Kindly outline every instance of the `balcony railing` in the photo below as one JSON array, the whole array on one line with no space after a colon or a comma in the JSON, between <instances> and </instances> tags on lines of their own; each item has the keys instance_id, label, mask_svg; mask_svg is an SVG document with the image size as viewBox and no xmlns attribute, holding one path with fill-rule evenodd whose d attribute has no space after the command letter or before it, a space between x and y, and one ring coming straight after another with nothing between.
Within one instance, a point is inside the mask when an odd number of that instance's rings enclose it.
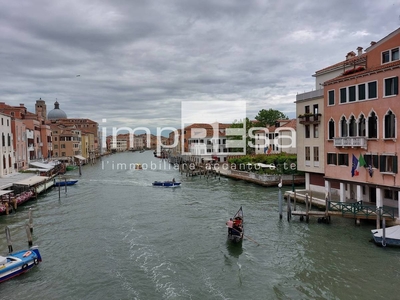
<instances>
[{"instance_id":1,"label":"balcony railing","mask_svg":"<svg viewBox=\"0 0 400 300\"><path fill-rule=\"evenodd\" d=\"M321 121L321 114L319 113L317 114L309 114L299 115L298 117L299 119L299 123L302 124L306 125L311 124L319 124Z\"/></svg>"},{"instance_id":2,"label":"balcony railing","mask_svg":"<svg viewBox=\"0 0 400 300\"><path fill-rule=\"evenodd\" d=\"M34 150L34 145L33 144L29 144L28 147L28 151L34 151L35 149Z\"/></svg>"},{"instance_id":3,"label":"balcony railing","mask_svg":"<svg viewBox=\"0 0 400 300\"><path fill-rule=\"evenodd\" d=\"M349 147L353 148L357 147L362 148L367 148L367 139L364 137L340 137L338 138L334 138L334 146L337 147Z\"/></svg>"}]
</instances>

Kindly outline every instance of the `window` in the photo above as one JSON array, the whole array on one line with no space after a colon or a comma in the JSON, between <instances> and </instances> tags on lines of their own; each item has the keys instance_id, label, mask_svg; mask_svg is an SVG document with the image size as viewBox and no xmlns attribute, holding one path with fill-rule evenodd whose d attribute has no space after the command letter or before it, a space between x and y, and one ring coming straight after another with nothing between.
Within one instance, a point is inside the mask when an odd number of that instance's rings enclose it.
<instances>
[{"instance_id":1,"label":"window","mask_svg":"<svg viewBox=\"0 0 400 300\"><path fill-rule=\"evenodd\" d=\"M364 100L366 99L366 95L365 84L361 84L359 85L358 86L358 100Z\"/></svg>"},{"instance_id":2,"label":"window","mask_svg":"<svg viewBox=\"0 0 400 300\"><path fill-rule=\"evenodd\" d=\"M380 169L379 167L380 172L386 172L393 173L397 173L398 165L398 161L397 156L391 155L381 155L380 158Z\"/></svg>"},{"instance_id":3,"label":"window","mask_svg":"<svg viewBox=\"0 0 400 300\"><path fill-rule=\"evenodd\" d=\"M399 60L399 48L395 48L397 49L392 49L391 53L392 55L392 61Z\"/></svg>"},{"instance_id":4,"label":"window","mask_svg":"<svg viewBox=\"0 0 400 300\"><path fill-rule=\"evenodd\" d=\"M365 161L368 167L370 165L375 168L378 168L378 155L369 154L365 154L364 157Z\"/></svg>"},{"instance_id":5,"label":"window","mask_svg":"<svg viewBox=\"0 0 400 300\"><path fill-rule=\"evenodd\" d=\"M385 130L384 137L387 138L395 138L395 116L392 112L393 111L389 111L385 116L384 123L385 121L385 125L384 130Z\"/></svg>"},{"instance_id":6,"label":"window","mask_svg":"<svg viewBox=\"0 0 400 300\"><path fill-rule=\"evenodd\" d=\"M313 135L314 133L314 138L318 138L319 137L318 128L318 124L315 124L314 126L314 130Z\"/></svg>"},{"instance_id":7,"label":"window","mask_svg":"<svg viewBox=\"0 0 400 300\"><path fill-rule=\"evenodd\" d=\"M338 165L343 165L348 166L348 154L346 153L339 153L338 156Z\"/></svg>"},{"instance_id":8,"label":"window","mask_svg":"<svg viewBox=\"0 0 400 300\"><path fill-rule=\"evenodd\" d=\"M319 161L319 147L313 147L314 162L315 161Z\"/></svg>"},{"instance_id":9,"label":"window","mask_svg":"<svg viewBox=\"0 0 400 300\"><path fill-rule=\"evenodd\" d=\"M393 200L398 201L398 193L397 191L385 189L384 192L384 198L390 199Z\"/></svg>"},{"instance_id":10,"label":"window","mask_svg":"<svg viewBox=\"0 0 400 300\"><path fill-rule=\"evenodd\" d=\"M366 130L365 123L365 118L363 114L361 114L360 118L359 116L358 124L359 122L358 127L358 136L363 137L365 137Z\"/></svg>"},{"instance_id":11,"label":"window","mask_svg":"<svg viewBox=\"0 0 400 300\"><path fill-rule=\"evenodd\" d=\"M307 125L305 127L305 138L310 138L310 127L311 126Z\"/></svg>"},{"instance_id":12,"label":"window","mask_svg":"<svg viewBox=\"0 0 400 300\"><path fill-rule=\"evenodd\" d=\"M347 101L346 96L347 92L346 94L346 88L341 88L340 91L340 103L346 103Z\"/></svg>"},{"instance_id":13,"label":"window","mask_svg":"<svg viewBox=\"0 0 400 300\"><path fill-rule=\"evenodd\" d=\"M58 149L58 145L56 144L53 145L53 146L55 150Z\"/></svg>"},{"instance_id":14,"label":"window","mask_svg":"<svg viewBox=\"0 0 400 300\"><path fill-rule=\"evenodd\" d=\"M368 119L368 138L377 138L378 135L377 134L378 131L377 126L377 118L375 113L373 112L372 112Z\"/></svg>"},{"instance_id":15,"label":"window","mask_svg":"<svg viewBox=\"0 0 400 300\"><path fill-rule=\"evenodd\" d=\"M306 161L310 161L310 147L305 147L305 159Z\"/></svg>"},{"instance_id":16,"label":"window","mask_svg":"<svg viewBox=\"0 0 400 300\"><path fill-rule=\"evenodd\" d=\"M385 79L385 96L390 96L397 95L398 93L398 77L391 77L393 78L389 78Z\"/></svg>"},{"instance_id":17,"label":"window","mask_svg":"<svg viewBox=\"0 0 400 300\"><path fill-rule=\"evenodd\" d=\"M318 104L314 104L313 107L313 112L316 116L318 113Z\"/></svg>"},{"instance_id":18,"label":"window","mask_svg":"<svg viewBox=\"0 0 400 300\"><path fill-rule=\"evenodd\" d=\"M308 113L310 113L310 107L309 106L305 106L305 111L306 115Z\"/></svg>"},{"instance_id":19,"label":"window","mask_svg":"<svg viewBox=\"0 0 400 300\"><path fill-rule=\"evenodd\" d=\"M348 130L346 118L343 116L340 123L341 127L341 137L347 137L348 135Z\"/></svg>"},{"instance_id":20,"label":"window","mask_svg":"<svg viewBox=\"0 0 400 300\"><path fill-rule=\"evenodd\" d=\"M66 145L65 144L61 144L61 149L65 149L66 147Z\"/></svg>"},{"instance_id":21,"label":"window","mask_svg":"<svg viewBox=\"0 0 400 300\"><path fill-rule=\"evenodd\" d=\"M349 136L352 137L357 136L357 126L356 121L354 117L355 116L351 116L350 120L349 121Z\"/></svg>"},{"instance_id":22,"label":"window","mask_svg":"<svg viewBox=\"0 0 400 300\"><path fill-rule=\"evenodd\" d=\"M399 48L396 48L382 52L382 64L397 60L399 59Z\"/></svg>"},{"instance_id":23,"label":"window","mask_svg":"<svg viewBox=\"0 0 400 300\"><path fill-rule=\"evenodd\" d=\"M334 94L334 90L332 90L328 92L328 105L334 105L335 103Z\"/></svg>"},{"instance_id":24,"label":"window","mask_svg":"<svg viewBox=\"0 0 400 300\"><path fill-rule=\"evenodd\" d=\"M382 63L385 63L390 62L390 52L388 51L384 51L382 54Z\"/></svg>"},{"instance_id":25,"label":"window","mask_svg":"<svg viewBox=\"0 0 400 300\"><path fill-rule=\"evenodd\" d=\"M349 102L353 102L356 101L356 87L354 86L350 86L349 89Z\"/></svg>"},{"instance_id":26,"label":"window","mask_svg":"<svg viewBox=\"0 0 400 300\"><path fill-rule=\"evenodd\" d=\"M337 154L335 153L327 153L327 164L336 165L337 165Z\"/></svg>"},{"instance_id":27,"label":"window","mask_svg":"<svg viewBox=\"0 0 400 300\"><path fill-rule=\"evenodd\" d=\"M373 82L369 82L368 85L368 99L378 98L377 97L377 82L375 81Z\"/></svg>"},{"instance_id":28,"label":"window","mask_svg":"<svg viewBox=\"0 0 400 300\"><path fill-rule=\"evenodd\" d=\"M335 124L334 120L331 119L329 122L329 130L328 128L329 132L328 139L333 139L335 136Z\"/></svg>"}]
</instances>

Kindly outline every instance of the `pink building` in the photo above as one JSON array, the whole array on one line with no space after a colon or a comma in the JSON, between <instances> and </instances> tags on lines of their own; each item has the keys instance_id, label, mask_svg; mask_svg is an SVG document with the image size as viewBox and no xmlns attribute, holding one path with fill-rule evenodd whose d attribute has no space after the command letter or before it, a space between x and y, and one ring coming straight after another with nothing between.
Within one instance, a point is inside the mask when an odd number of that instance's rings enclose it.
<instances>
[{"instance_id":1,"label":"pink building","mask_svg":"<svg viewBox=\"0 0 400 300\"><path fill-rule=\"evenodd\" d=\"M327 191L338 193L341 202L350 202L361 201L384 208L394 209L396 215L399 216L400 200L400 176L398 172L398 152L400 148L400 142L396 141L399 135L400 125L398 121L400 114L400 99L398 86L400 71L399 51L400 47L400 28L379 41L373 43L363 52L361 47L357 48L358 54L352 52L348 53L346 60L316 72L316 75L338 69L342 70L340 75L324 82L324 132L326 140L325 147L325 186ZM357 168L357 163L363 166Z\"/></svg>"}]
</instances>

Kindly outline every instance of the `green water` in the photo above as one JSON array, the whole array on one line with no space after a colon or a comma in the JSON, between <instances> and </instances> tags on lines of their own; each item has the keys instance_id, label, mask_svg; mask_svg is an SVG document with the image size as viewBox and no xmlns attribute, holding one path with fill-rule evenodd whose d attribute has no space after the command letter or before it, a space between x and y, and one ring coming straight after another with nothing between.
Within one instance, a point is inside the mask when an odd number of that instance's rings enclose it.
<instances>
[{"instance_id":1,"label":"green water","mask_svg":"<svg viewBox=\"0 0 400 300\"><path fill-rule=\"evenodd\" d=\"M331 225L317 223L316 219L311 219L309 225L294 218L291 223L278 218L278 188L267 188L225 178L186 177L170 166L153 157L151 150L144 153L125 153L104 157L101 163L83 166L81 178L77 170L67 173L75 175L79 182L65 191L54 188L35 201L28 202L15 214L0 217L0 228L10 227L15 251L27 247L24 225L29 207L34 210L34 244L39 245L44 260L38 267L21 276L0 284L1 299L232 299L397 299L400 274L400 249L380 248L370 242L373 224L356 227L351 220L334 218ZM239 248L228 243L225 222L243 205L247 238ZM159 188L150 186L152 181L173 179L183 182L180 188ZM4 229L0 230L0 253L7 254ZM144 170L129 169L131 163L143 163Z\"/></svg>"}]
</instances>

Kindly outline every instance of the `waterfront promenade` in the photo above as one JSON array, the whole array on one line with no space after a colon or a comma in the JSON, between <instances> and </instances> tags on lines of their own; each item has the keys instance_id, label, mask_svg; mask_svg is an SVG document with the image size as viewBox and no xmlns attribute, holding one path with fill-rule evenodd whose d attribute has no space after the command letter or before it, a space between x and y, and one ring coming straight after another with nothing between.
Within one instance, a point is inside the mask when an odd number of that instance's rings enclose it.
<instances>
[{"instance_id":1,"label":"waterfront promenade","mask_svg":"<svg viewBox=\"0 0 400 300\"><path fill-rule=\"evenodd\" d=\"M213 169L218 174L227 177L254 183L267 187L276 187L282 179L283 192L285 200L293 202L296 197L296 203L306 204L306 208L300 208L293 205L293 210L290 214L294 216L306 217L307 221L311 217L321 218L322 217L340 217L351 218L355 220L356 224L360 224L360 220L376 220L377 224L377 228L380 228L380 219L385 217L389 225L400 224L399 216L396 213L395 209L389 207L377 208L376 204L367 202L359 203L355 201L341 202L339 196L335 194L331 195L327 207L326 195L322 192L308 191L303 188L295 189L295 187L304 184L304 177L288 175L261 175L250 172L233 170L229 169L228 164L223 164ZM309 196L306 202L306 195Z\"/></svg>"}]
</instances>

